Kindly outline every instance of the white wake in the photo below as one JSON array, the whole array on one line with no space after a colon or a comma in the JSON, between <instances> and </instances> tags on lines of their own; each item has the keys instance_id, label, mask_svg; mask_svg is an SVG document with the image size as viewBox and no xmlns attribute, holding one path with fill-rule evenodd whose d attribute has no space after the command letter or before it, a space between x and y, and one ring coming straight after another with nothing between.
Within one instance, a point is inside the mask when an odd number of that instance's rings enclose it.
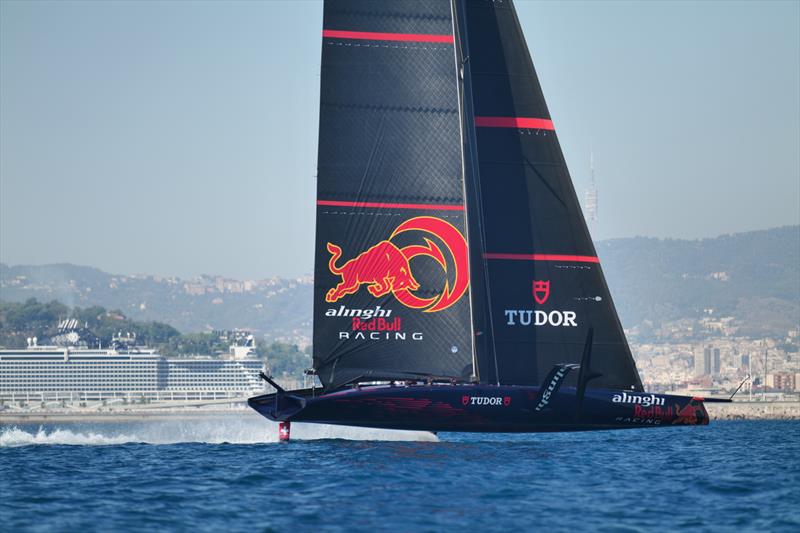
<instances>
[{"instance_id":1,"label":"white wake","mask_svg":"<svg viewBox=\"0 0 800 533\"><path fill-rule=\"evenodd\" d=\"M278 425L259 416L231 415L233 416L186 420L158 420L138 422L110 423L102 422L62 423L37 427L0 426L0 447L35 445L115 445L129 443L168 444L184 443L237 444L278 443ZM426 432L386 430L316 424L293 423L291 429L291 440L309 440L332 439L388 441L413 441L434 442L438 440L434 434Z\"/></svg>"},{"instance_id":2,"label":"white wake","mask_svg":"<svg viewBox=\"0 0 800 533\"><path fill-rule=\"evenodd\" d=\"M126 435L111 437L91 432L76 432L66 429L55 429L48 431L42 428L35 431L29 431L16 427L2 427L0 431L0 447L22 446L26 445L45 444L80 445L102 445L121 444L129 442L139 442L135 437Z\"/></svg>"}]
</instances>

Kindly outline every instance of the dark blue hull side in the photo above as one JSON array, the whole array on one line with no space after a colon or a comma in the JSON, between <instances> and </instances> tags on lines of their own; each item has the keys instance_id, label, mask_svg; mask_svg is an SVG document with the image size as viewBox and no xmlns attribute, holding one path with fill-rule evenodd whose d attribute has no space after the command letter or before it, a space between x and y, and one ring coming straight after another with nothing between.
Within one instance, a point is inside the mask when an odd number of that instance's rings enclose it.
<instances>
[{"instance_id":1,"label":"dark blue hull side","mask_svg":"<svg viewBox=\"0 0 800 533\"><path fill-rule=\"evenodd\" d=\"M552 395L540 395L540 387L465 384L451 385L364 386L321 395L309 390L270 394L249 398L248 405L270 420L334 424L390 429L467 432L538 432L575 431L682 425L707 425L709 418L701 398L598 389L588 390L580 403L575 388L564 387Z\"/></svg>"}]
</instances>

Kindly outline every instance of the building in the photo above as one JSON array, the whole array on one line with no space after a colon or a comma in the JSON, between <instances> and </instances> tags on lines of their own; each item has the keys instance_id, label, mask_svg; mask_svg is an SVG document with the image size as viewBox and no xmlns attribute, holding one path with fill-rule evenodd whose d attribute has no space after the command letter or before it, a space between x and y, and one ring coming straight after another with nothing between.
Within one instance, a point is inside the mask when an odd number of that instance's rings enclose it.
<instances>
[{"instance_id":1,"label":"building","mask_svg":"<svg viewBox=\"0 0 800 533\"><path fill-rule=\"evenodd\" d=\"M786 372L778 372L780 373L767 374L766 379L766 385L767 389L787 391L793 391L797 390L797 374Z\"/></svg>"},{"instance_id":2,"label":"building","mask_svg":"<svg viewBox=\"0 0 800 533\"><path fill-rule=\"evenodd\" d=\"M699 365L695 364L695 376L703 376L711 374L712 364L712 349L710 345L703 347L703 355L701 360L697 361Z\"/></svg>"}]
</instances>

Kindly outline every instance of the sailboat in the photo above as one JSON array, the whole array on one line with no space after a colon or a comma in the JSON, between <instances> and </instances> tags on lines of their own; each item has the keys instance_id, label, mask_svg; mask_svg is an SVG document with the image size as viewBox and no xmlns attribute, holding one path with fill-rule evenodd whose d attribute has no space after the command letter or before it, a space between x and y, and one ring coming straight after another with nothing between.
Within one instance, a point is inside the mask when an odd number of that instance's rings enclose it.
<instances>
[{"instance_id":1,"label":"sailboat","mask_svg":"<svg viewBox=\"0 0 800 533\"><path fill-rule=\"evenodd\" d=\"M313 370L321 386L289 391L264 374L276 392L249 398L249 405L268 419L280 422L280 439L288 439L291 421L427 431L502 432L570 431L708 424L703 398L645 393L575 192L512 0L326 0L323 16L314 289Z\"/></svg>"}]
</instances>

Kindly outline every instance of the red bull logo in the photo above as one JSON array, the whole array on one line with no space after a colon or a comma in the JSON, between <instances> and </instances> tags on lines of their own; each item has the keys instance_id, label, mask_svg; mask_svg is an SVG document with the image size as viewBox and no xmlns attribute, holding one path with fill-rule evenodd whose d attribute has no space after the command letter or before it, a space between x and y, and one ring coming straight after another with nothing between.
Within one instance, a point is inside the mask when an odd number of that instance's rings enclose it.
<instances>
[{"instance_id":1,"label":"red bull logo","mask_svg":"<svg viewBox=\"0 0 800 533\"><path fill-rule=\"evenodd\" d=\"M456 303L467 290L469 282L467 244L462 234L448 222L435 217L422 216L410 219L399 225L386 240L381 241L342 265L336 266L342 255L342 248L332 243L327 243L327 249L331 256L328 265L330 272L341 277L341 281L327 292L325 301L333 303L347 295L357 293L364 284L372 296L379 298L391 293L405 306L430 312L442 311ZM426 298L413 294L421 288L411 269L412 258L426 256L435 260L444 271L446 282L441 294ZM449 256L452 272L448 271L448 261L441 247L431 239L423 237L424 243L399 247L391 240L402 233L415 231L432 236L442 243Z\"/></svg>"},{"instance_id":2,"label":"red bull logo","mask_svg":"<svg viewBox=\"0 0 800 533\"><path fill-rule=\"evenodd\" d=\"M641 425L661 425L665 423L676 425L707 425L710 420L701 400L693 399L683 407L677 404L673 406L666 406L662 403L657 401L634 401L620 402L616 399L621 396L616 394L612 400L615 403L634 403L633 416L620 416L615 418L617 422ZM648 395L628 395L628 399L647 399ZM665 398L655 397L660 401ZM649 395L651 398L656 395ZM645 407L645 403L650 404Z\"/></svg>"},{"instance_id":3,"label":"red bull logo","mask_svg":"<svg viewBox=\"0 0 800 533\"><path fill-rule=\"evenodd\" d=\"M709 416L701 400L693 399L687 405L682 408L676 405L675 411L677 416L672 423L674 425L707 425L709 422Z\"/></svg>"},{"instance_id":4,"label":"red bull logo","mask_svg":"<svg viewBox=\"0 0 800 533\"><path fill-rule=\"evenodd\" d=\"M634 417L642 419L672 420L673 416L673 408L668 406L662 407L658 405L654 405L648 408L647 408L637 404L634 407Z\"/></svg>"}]
</instances>

